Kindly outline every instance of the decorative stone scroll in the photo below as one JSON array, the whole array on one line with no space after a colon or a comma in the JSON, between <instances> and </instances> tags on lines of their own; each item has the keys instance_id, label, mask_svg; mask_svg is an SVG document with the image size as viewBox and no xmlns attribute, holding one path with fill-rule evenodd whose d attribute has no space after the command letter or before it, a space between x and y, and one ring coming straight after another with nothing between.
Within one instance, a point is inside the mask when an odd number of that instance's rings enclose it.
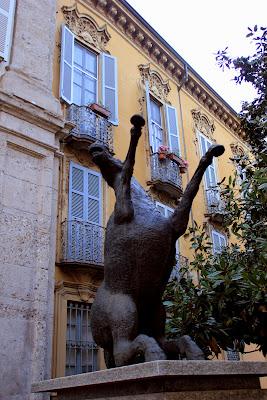
<instances>
[{"instance_id":1,"label":"decorative stone scroll","mask_svg":"<svg viewBox=\"0 0 267 400\"><path fill-rule=\"evenodd\" d=\"M195 109L191 110L191 111L193 119L194 129L196 131L198 131L210 138L213 138L213 134L215 129L215 126L213 120L211 120L203 113L199 110Z\"/></svg>"},{"instance_id":2,"label":"decorative stone scroll","mask_svg":"<svg viewBox=\"0 0 267 400\"><path fill-rule=\"evenodd\" d=\"M240 158L244 156L245 154L245 152L242 146L238 145L240 144L236 142L231 144L230 145L233 155L234 158Z\"/></svg>"},{"instance_id":3,"label":"decorative stone scroll","mask_svg":"<svg viewBox=\"0 0 267 400\"><path fill-rule=\"evenodd\" d=\"M151 64L140 64L138 67L141 74L141 76L143 84L147 81L148 81L150 92L156 96L158 98L164 102L167 102L167 98L171 88L170 87L169 82L168 80L164 81L160 74L158 72L151 70L150 65Z\"/></svg>"},{"instance_id":4,"label":"decorative stone scroll","mask_svg":"<svg viewBox=\"0 0 267 400\"><path fill-rule=\"evenodd\" d=\"M107 30L107 26L99 27L92 17L84 14L80 14L76 5L71 7L63 6L62 9L64 16L67 25L70 29L76 36L81 38L82 40L90 45L93 45L97 49L101 51L105 51L106 46L111 37Z\"/></svg>"}]
</instances>

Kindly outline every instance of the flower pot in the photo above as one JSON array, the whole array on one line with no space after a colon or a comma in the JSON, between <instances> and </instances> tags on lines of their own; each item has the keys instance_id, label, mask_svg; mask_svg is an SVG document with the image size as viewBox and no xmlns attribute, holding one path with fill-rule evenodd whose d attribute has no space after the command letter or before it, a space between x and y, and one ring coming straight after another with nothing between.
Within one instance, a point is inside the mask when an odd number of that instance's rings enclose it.
<instances>
[{"instance_id":1,"label":"flower pot","mask_svg":"<svg viewBox=\"0 0 267 400\"><path fill-rule=\"evenodd\" d=\"M161 160L166 159L166 154L164 153L159 153L158 156L159 160Z\"/></svg>"},{"instance_id":2,"label":"flower pot","mask_svg":"<svg viewBox=\"0 0 267 400\"><path fill-rule=\"evenodd\" d=\"M108 110L104 107L99 104L95 103L93 103L88 106L89 108L90 109L97 114L102 117L107 118L110 116L110 111Z\"/></svg>"}]
</instances>

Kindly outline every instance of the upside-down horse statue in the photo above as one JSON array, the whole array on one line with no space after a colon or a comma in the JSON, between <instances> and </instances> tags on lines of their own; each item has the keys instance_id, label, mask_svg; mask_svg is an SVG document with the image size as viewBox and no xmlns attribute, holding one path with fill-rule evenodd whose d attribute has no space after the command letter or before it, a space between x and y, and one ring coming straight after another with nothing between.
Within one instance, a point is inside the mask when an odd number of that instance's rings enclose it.
<instances>
[{"instance_id":1,"label":"upside-down horse statue","mask_svg":"<svg viewBox=\"0 0 267 400\"><path fill-rule=\"evenodd\" d=\"M105 361L108 368L127 365L139 362L169 359L176 359L182 354L188 359L204 359L204 354L194 341L186 335L171 341L165 338L165 310L161 300L175 262L176 244L177 239L184 234L187 228L191 206L198 191L201 180L208 166L212 163L213 157L218 157L224 153L224 147L220 145L212 145L201 159L191 180L186 188L179 204L170 217L166 218L157 210L153 201L138 182L132 177L135 161L136 148L145 122L142 116L136 114L130 119L132 123L130 145L124 163L114 158L105 146L97 143L91 145L89 151L95 164L100 168L103 177L114 190L116 198L114 211L109 219L106 230L104 257L104 279L97 293L92 307L91 322L93 337L96 343L104 349Z\"/></svg>"}]
</instances>

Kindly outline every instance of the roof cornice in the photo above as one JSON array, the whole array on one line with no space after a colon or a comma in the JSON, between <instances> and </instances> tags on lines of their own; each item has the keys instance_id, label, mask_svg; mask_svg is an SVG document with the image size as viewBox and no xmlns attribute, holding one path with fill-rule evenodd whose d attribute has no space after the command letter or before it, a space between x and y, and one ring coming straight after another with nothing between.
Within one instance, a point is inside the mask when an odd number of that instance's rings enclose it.
<instances>
[{"instance_id":1,"label":"roof cornice","mask_svg":"<svg viewBox=\"0 0 267 400\"><path fill-rule=\"evenodd\" d=\"M136 45L159 66L164 69L169 76L180 86L185 73L185 65L187 66L188 72L188 79L183 88L229 129L236 134L239 133L239 123L236 112L232 108L209 84L191 67L131 6L124 0L82 0L87 4L96 9L103 15Z\"/></svg>"}]
</instances>

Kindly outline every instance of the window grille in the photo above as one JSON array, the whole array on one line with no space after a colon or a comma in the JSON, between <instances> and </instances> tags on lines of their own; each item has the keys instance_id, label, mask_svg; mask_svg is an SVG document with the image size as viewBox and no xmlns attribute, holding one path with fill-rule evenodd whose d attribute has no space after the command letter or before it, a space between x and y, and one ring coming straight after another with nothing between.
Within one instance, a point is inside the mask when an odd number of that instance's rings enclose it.
<instances>
[{"instance_id":1,"label":"window grille","mask_svg":"<svg viewBox=\"0 0 267 400\"><path fill-rule=\"evenodd\" d=\"M240 356L239 352L233 349L229 349L226 351L227 359L227 360L232 361L240 361Z\"/></svg>"},{"instance_id":2,"label":"window grille","mask_svg":"<svg viewBox=\"0 0 267 400\"><path fill-rule=\"evenodd\" d=\"M98 347L93 341L90 323L90 309L91 305L89 304L78 302L67 302L67 330L66 353L66 376L89 372L98 370Z\"/></svg>"}]
</instances>

